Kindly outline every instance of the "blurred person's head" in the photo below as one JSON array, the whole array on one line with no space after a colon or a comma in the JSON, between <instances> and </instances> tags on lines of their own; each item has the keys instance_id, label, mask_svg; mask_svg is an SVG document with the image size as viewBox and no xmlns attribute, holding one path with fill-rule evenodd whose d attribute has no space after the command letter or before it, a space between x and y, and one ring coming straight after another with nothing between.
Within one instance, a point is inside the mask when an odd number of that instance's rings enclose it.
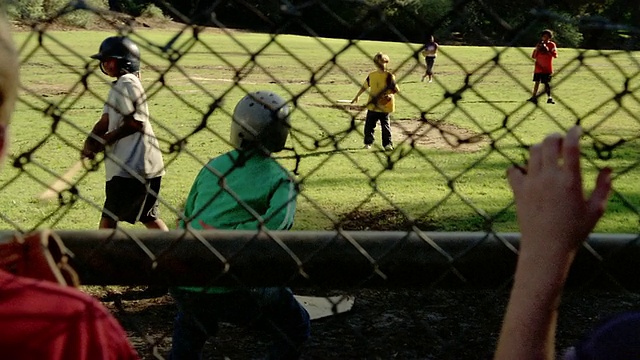
<instances>
[{"instance_id":1,"label":"blurred person's head","mask_svg":"<svg viewBox=\"0 0 640 360\"><path fill-rule=\"evenodd\" d=\"M551 30L547 29L546 29L541 32L541 39L544 41L548 41L552 39L553 37L553 33Z\"/></svg>"},{"instance_id":2,"label":"blurred person's head","mask_svg":"<svg viewBox=\"0 0 640 360\"><path fill-rule=\"evenodd\" d=\"M381 52L378 52L374 57L373 59L374 63L379 70L385 71L390 60L389 56Z\"/></svg>"},{"instance_id":3,"label":"blurred person's head","mask_svg":"<svg viewBox=\"0 0 640 360\"><path fill-rule=\"evenodd\" d=\"M4 157L6 153L8 144L8 127L11 115L14 109L18 93L19 75L18 59L17 52L14 46L6 19L0 10L0 158Z\"/></svg>"}]
</instances>

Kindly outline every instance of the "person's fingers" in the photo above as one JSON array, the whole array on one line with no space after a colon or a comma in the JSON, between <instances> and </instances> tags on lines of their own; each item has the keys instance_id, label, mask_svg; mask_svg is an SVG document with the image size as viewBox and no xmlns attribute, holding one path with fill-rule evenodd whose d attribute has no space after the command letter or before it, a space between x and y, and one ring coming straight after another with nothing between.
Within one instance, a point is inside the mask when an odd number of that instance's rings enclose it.
<instances>
[{"instance_id":1,"label":"person's fingers","mask_svg":"<svg viewBox=\"0 0 640 360\"><path fill-rule=\"evenodd\" d=\"M531 146L529 150L529 157L527 165L528 174L536 174L542 167L542 144L536 144Z\"/></svg>"},{"instance_id":2,"label":"person's fingers","mask_svg":"<svg viewBox=\"0 0 640 360\"><path fill-rule=\"evenodd\" d=\"M564 167L574 173L579 174L580 172L580 148L579 144L580 138L582 134L582 130L580 126L574 126L568 131L562 146L562 152Z\"/></svg>"},{"instance_id":3,"label":"person's fingers","mask_svg":"<svg viewBox=\"0 0 640 360\"><path fill-rule=\"evenodd\" d=\"M514 194L518 194L522 183L526 175L523 171L523 169L516 166L511 166L507 171L507 176L508 182L514 193Z\"/></svg>"},{"instance_id":4,"label":"person's fingers","mask_svg":"<svg viewBox=\"0 0 640 360\"><path fill-rule=\"evenodd\" d=\"M612 183L611 178L612 169L608 168L604 168L599 173L596 182L595 188L587 201L587 208L588 224L592 229L605 211L607 203L611 190Z\"/></svg>"},{"instance_id":5,"label":"person's fingers","mask_svg":"<svg viewBox=\"0 0 640 360\"><path fill-rule=\"evenodd\" d=\"M542 144L542 166L549 167L557 167L561 154L563 139L562 135L558 133L553 133L545 138Z\"/></svg>"}]
</instances>

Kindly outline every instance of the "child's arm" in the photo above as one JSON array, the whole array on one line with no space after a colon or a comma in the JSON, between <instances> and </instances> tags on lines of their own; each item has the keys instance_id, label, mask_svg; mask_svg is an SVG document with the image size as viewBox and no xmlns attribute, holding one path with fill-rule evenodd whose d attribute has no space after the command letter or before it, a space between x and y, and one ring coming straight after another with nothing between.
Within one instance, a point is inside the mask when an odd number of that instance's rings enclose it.
<instances>
[{"instance_id":1,"label":"child's arm","mask_svg":"<svg viewBox=\"0 0 640 360\"><path fill-rule=\"evenodd\" d=\"M514 281L494 359L499 360L519 359L524 360L555 359L555 337L560 297L572 262L582 243L604 212L611 187L611 170L605 169L601 170L596 180L595 188L589 197L585 197L581 175L579 142L581 134L580 128L574 126L565 137L556 134L548 136L542 143L531 147L529 161L525 170L515 167L508 169L508 180L514 194L518 224L522 234Z\"/></svg>"},{"instance_id":2,"label":"child's arm","mask_svg":"<svg viewBox=\"0 0 640 360\"><path fill-rule=\"evenodd\" d=\"M133 115L128 115L123 118L123 122L121 126L110 132L104 133L103 139L106 145L112 144L119 140L135 133L143 130L143 122L136 120Z\"/></svg>"},{"instance_id":3,"label":"child's arm","mask_svg":"<svg viewBox=\"0 0 640 360\"><path fill-rule=\"evenodd\" d=\"M393 85L391 91L392 94L396 94L400 92L400 91L399 87L395 78L395 75L391 74L391 78L392 84Z\"/></svg>"},{"instance_id":4,"label":"child's arm","mask_svg":"<svg viewBox=\"0 0 640 360\"><path fill-rule=\"evenodd\" d=\"M108 113L105 112L95 124L91 132L87 137L84 142L83 148L81 152L81 157L86 158L93 159L96 153L102 151L103 147L95 137L102 138L107 131L108 131L109 119Z\"/></svg>"},{"instance_id":5,"label":"child's arm","mask_svg":"<svg viewBox=\"0 0 640 360\"><path fill-rule=\"evenodd\" d=\"M275 230L289 230L293 225L294 217L296 209L296 200L298 192L297 187L293 180L288 179L280 182L276 190L273 194L269 202L269 206L265 214L261 214L266 229ZM233 228L237 230L254 230L260 228L260 221L257 219L255 220L239 224Z\"/></svg>"},{"instance_id":6,"label":"child's arm","mask_svg":"<svg viewBox=\"0 0 640 360\"><path fill-rule=\"evenodd\" d=\"M369 87L369 77L367 77L367 78L354 98L351 103L354 104L359 102L359 98Z\"/></svg>"}]
</instances>

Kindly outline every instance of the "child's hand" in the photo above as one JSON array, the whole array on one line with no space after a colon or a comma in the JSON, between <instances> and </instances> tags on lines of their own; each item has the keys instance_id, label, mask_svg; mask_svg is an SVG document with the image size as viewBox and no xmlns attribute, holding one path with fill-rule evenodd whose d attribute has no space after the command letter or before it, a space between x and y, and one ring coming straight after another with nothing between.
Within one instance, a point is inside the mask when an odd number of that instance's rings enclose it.
<instances>
[{"instance_id":1,"label":"child's hand","mask_svg":"<svg viewBox=\"0 0 640 360\"><path fill-rule=\"evenodd\" d=\"M565 138L558 134L549 135L542 143L531 147L529 162L526 168L526 173L519 168L513 167L508 170L508 179L514 193L518 220L522 236L521 250L533 257L540 257L553 260L570 256L576 252L579 246L591 231L604 212L611 187L611 170L607 168L601 170L598 176L595 189L589 198L585 199L581 177L579 141L582 130L577 126L570 129ZM544 262L540 261L539 265L544 266Z\"/></svg>"},{"instance_id":2,"label":"child's hand","mask_svg":"<svg viewBox=\"0 0 640 360\"><path fill-rule=\"evenodd\" d=\"M83 147L81 151L81 158L94 159L96 154L104 150L104 146L100 142L89 136L85 141Z\"/></svg>"},{"instance_id":3,"label":"child's hand","mask_svg":"<svg viewBox=\"0 0 640 360\"><path fill-rule=\"evenodd\" d=\"M549 52L549 50L547 46L544 42L540 42L537 47L539 52Z\"/></svg>"}]
</instances>

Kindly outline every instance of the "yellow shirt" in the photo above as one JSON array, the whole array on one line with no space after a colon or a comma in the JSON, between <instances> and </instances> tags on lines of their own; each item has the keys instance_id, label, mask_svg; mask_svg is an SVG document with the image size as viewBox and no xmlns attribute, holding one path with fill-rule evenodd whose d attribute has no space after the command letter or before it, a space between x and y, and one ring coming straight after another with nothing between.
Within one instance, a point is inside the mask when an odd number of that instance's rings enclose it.
<instances>
[{"instance_id":1,"label":"yellow shirt","mask_svg":"<svg viewBox=\"0 0 640 360\"><path fill-rule=\"evenodd\" d=\"M367 77L362 87L369 89L369 99L367 105L367 109L372 111L390 113L395 111L395 98L394 94L399 91L394 75L387 71L372 71Z\"/></svg>"}]
</instances>

